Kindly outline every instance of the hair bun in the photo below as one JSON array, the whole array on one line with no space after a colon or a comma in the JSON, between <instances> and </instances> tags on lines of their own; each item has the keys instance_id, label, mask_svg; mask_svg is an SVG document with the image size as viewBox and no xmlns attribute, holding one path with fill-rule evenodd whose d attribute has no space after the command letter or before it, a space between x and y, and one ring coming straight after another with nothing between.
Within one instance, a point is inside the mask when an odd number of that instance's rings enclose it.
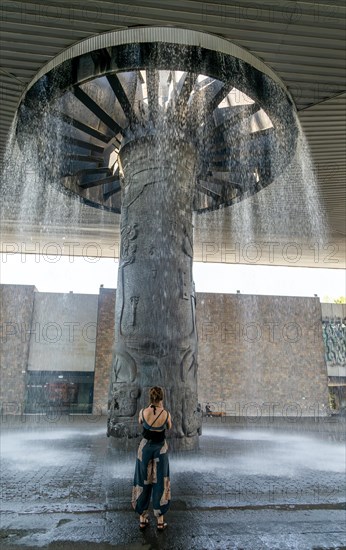
<instances>
[{"instance_id":1,"label":"hair bun","mask_svg":"<svg viewBox=\"0 0 346 550\"><path fill-rule=\"evenodd\" d=\"M163 400L164 392L162 387L158 386L153 386L155 387L150 388L149 393L149 398L152 403L158 403L158 402Z\"/></svg>"}]
</instances>

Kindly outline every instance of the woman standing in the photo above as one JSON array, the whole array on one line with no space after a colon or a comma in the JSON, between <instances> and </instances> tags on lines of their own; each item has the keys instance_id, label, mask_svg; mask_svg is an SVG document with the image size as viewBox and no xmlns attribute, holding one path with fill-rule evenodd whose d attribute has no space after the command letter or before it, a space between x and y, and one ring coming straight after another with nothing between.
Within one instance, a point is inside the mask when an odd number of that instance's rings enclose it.
<instances>
[{"instance_id":1,"label":"woman standing","mask_svg":"<svg viewBox=\"0 0 346 550\"><path fill-rule=\"evenodd\" d=\"M158 386L154 386L149 391L150 405L146 408L141 410L139 414L139 423L143 425L143 438L139 445L137 456L132 497L132 506L136 512L140 514L140 528L144 529L149 523L148 510L152 493L154 514L157 519L157 529L162 530L168 526L164 521L164 515L168 510L171 498L169 473L168 446L165 437L165 429L172 429L171 414L163 408L164 390Z\"/></svg>"}]
</instances>

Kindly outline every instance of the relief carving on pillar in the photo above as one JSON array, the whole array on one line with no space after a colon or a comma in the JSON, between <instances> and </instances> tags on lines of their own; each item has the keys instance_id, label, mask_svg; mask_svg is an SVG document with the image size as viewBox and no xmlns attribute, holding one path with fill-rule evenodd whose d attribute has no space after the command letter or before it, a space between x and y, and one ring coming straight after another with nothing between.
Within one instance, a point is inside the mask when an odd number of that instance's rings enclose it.
<instances>
[{"instance_id":1,"label":"relief carving on pillar","mask_svg":"<svg viewBox=\"0 0 346 550\"><path fill-rule=\"evenodd\" d=\"M131 384L122 383L115 386L113 384L113 390L110 397L108 418L107 423L107 436L120 437L136 437L137 433L137 424L132 421L137 412L137 402L141 394L138 382Z\"/></svg>"},{"instance_id":2,"label":"relief carving on pillar","mask_svg":"<svg viewBox=\"0 0 346 550\"><path fill-rule=\"evenodd\" d=\"M185 300L188 300L189 298L189 278L186 272L181 270L180 273L181 293L181 298Z\"/></svg>"},{"instance_id":3,"label":"relief carving on pillar","mask_svg":"<svg viewBox=\"0 0 346 550\"><path fill-rule=\"evenodd\" d=\"M128 339L126 343L129 348L146 356L151 356L155 357L160 358L166 357L169 353L171 346L169 341L163 341L159 342L143 337L138 336L132 340Z\"/></svg>"},{"instance_id":4,"label":"relief carving on pillar","mask_svg":"<svg viewBox=\"0 0 346 550\"><path fill-rule=\"evenodd\" d=\"M113 383L132 383L136 381L137 375L137 369L136 364L133 358L126 352L121 353L117 353L115 359L113 367L114 378Z\"/></svg>"},{"instance_id":5,"label":"relief carving on pillar","mask_svg":"<svg viewBox=\"0 0 346 550\"><path fill-rule=\"evenodd\" d=\"M121 353L117 352L112 369L112 381L110 398L109 403L109 412L107 426L107 436L111 435L115 437L134 437L135 435L132 420L137 413L138 405L138 400L141 394L138 376L138 371L136 363L129 353L122 351Z\"/></svg>"},{"instance_id":6,"label":"relief carving on pillar","mask_svg":"<svg viewBox=\"0 0 346 550\"><path fill-rule=\"evenodd\" d=\"M184 233L183 238L182 249L185 254L191 258L193 258L193 250L192 239L191 235L189 235L186 227L184 225L183 231Z\"/></svg>"},{"instance_id":7,"label":"relief carving on pillar","mask_svg":"<svg viewBox=\"0 0 346 550\"><path fill-rule=\"evenodd\" d=\"M136 324L136 316L137 308L139 300L139 296L131 296L130 298L132 318L131 319L131 323L130 321L131 326L135 326Z\"/></svg>"},{"instance_id":8,"label":"relief carving on pillar","mask_svg":"<svg viewBox=\"0 0 346 550\"><path fill-rule=\"evenodd\" d=\"M183 413L184 403L183 388L179 387L172 388L170 393L171 395L171 410L170 410L172 418L172 436L179 438L183 438L185 434L183 430Z\"/></svg>"},{"instance_id":9,"label":"relief carving on pillar","mask_svg":"<svg viewBox=\"0 0 346 550\"><path fill-rule=\"evenodd\" d=\"M183 421L183 426L182 424L184 435L187 437L192 437L196 435L201 433L202 415L201 411L198 410L196 395L190 388L186 388L184 393L183 402L183 413L182 417Z\"/></svg>"},{"instance_id":10,"label":"relief carving on pillar","mask_svg":"<svg viewBox=\"0 0 346 550\"><path fill-rule=\"evenodd\" d=\"M128 384L124 383L125 384L119 384L114 387L113 388L111 399L111 407L114 411L114 414L118 417L132 417L136 414L137 410L137 400L140 395L139 383Z\"/></svg>"},{"instance_id":11,"label":"relief carving on pillar","mask_svg":"<svg viewBox=\"0 0 346 550\"><path fill-rule=\"evenodd\" d=\"M122 206L126 208L132 206L135 201L139 198L145 189L149 186L157 185L166 181L162 177L161 172L159 168L153 168L145 171L141 170L140 169L138 173L134 173L131 178L127 178L126 184L124 188L124 192L123 197Z\"/></svg>"},{"instance_id":12,"label":"relief carving on pillar","mask_svg":"<svg viewBox=\"0 0 346 550\"><path fill-rule=\"evenodd\" d=\"M195 382L197 379L197 370L198 370L196 354L196 350L194 347L190 347L184 354L180 364L180 378L182 382Z\"/></svg>"},{"instance_id":13,"label":"relief carving on pillar","mask_svg":"<svg viewBox=\"0 0 346 550\"><path fill-rule=\"evenodd\" d=\"M148 257L152 260L158 257L159 253L158 254L158 250L156 246L152 244L150 244L150 245L147 250L148 250Z\"/></svg>"},{"instance_id":14,"label":"relief carving on pillar","mask_svg":"<svg viewBox=\"0 0 346 550\"><path fill-rule=\"evenodd\" d=\"M149 358L144 358L141 365L141 374L142 384L147 387L151 387L155 385L163 385L163 376L162 369L160 365L158 360L151 357Z\"/></svg>"},{"instance_id":15,"label":"relief carving on pillar","mask_svg":"<svg viewBox=\"0 0 346 550\"><path fill-rule=\"evenodd\" d=\"M122 226L121 231L121 251L120 258L121 266L124 267L134 262L137 250L137 245L134 241L137 239L138 233L138 227L136 223L132 225L126 225Z\"/></svg>"}]
</instances>

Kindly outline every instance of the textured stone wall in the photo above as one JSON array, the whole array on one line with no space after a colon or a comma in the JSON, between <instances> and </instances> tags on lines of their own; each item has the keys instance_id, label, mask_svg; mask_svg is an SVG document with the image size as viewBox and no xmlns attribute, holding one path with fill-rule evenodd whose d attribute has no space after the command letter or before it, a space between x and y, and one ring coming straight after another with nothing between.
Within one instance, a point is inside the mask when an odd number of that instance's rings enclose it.
<instances>
[{"instance_id":1,"label":"textured stone wall","mask_svg":"<svg viewBox=\"0 0 346 550\"><path fill-rule=\"evenodd\" d=\"M115 321L115 312L116 290L112 289L100 288L98 303L97 336L96 339L95 365L94 384L94 405L93 410L94 414L98 414L102 413L106 414L112 362L113 350L115 335L114 325Z\"/></svg>"},{"instance_id":2,"label":"textured stone wall","mask_svg":"<svg viewBox=\"0 0 346 550\"><path fill-rule=\"evenodd\" d=\"M322 414L328 405L327 372L324 356L321 304L317 298L310 298L197 293L197 323L199 343L198 397L203 408L209 400L213 409L237 416L266 416L271 415L295 418L301 415L315 416ZM17 323L19 328L15 334L9 334L13 327L7 326L7 337L2 343L1 361L2 371L2 399L6 401L24 402L25 374L29 353L29 333L22 337L21 328L29 331L33 313L34 287L3 285L2 290L2 321ZM98 300L97 332L95 358L94 399L94 414L106 413L115 333L114 328L116 290L101 288Z\"/></svg>"},{"instance_id":3,"label":"textured stone wall","mask_svg":"<svg viewBox=\"0 0 346 550\"><path fill-rule=\"evenodd\" d=\"M25 397L26 383L26 373L28 362L30 334L34 303L35 287L22 285L0 285L0 296L1 300L0 313L1 322L0 329L1 346L0 357L0 403L2 415L13 414L21 414L23 410Z\"/></svg>"},{"instance_id":4,"label":"textured stone wall","mask_svg":"<svg viewBox=\"0 0 346 550\"><path fill-rule=\"evenodd\" d=\"M199 337L199 398L203 407L209 401L212 409L238 416L279 416L295 418L304 415L323 415L328 406L327 377L321 328L321 306L318 298L283 297L277 296L227 295L199 293L197 297L197 314Z\"/></svg>"}]
</instances>

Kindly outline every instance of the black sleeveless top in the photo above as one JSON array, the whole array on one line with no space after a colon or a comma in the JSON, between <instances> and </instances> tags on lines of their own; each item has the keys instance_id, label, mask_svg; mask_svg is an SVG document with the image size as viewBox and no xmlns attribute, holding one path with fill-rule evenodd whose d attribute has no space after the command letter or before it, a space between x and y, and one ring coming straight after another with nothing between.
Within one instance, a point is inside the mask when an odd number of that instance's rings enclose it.
<instances>
[{"instance_id":1,"label":"black sleeveless top","mask_svg":"<svg viewBox=\"0 0 346 550\"><path fill-rule=\"evenodd\" d=\"M144 418L142 409L142 414L143 430L142 434L145 439L156 442L163 442L165 439L165 430L167 423L169 413L166 411L167 414L165 423L162 426L156 427L148 424ZM155 422L164 411L164 408L154 421Z\"/></svg>"}]
</instances>

